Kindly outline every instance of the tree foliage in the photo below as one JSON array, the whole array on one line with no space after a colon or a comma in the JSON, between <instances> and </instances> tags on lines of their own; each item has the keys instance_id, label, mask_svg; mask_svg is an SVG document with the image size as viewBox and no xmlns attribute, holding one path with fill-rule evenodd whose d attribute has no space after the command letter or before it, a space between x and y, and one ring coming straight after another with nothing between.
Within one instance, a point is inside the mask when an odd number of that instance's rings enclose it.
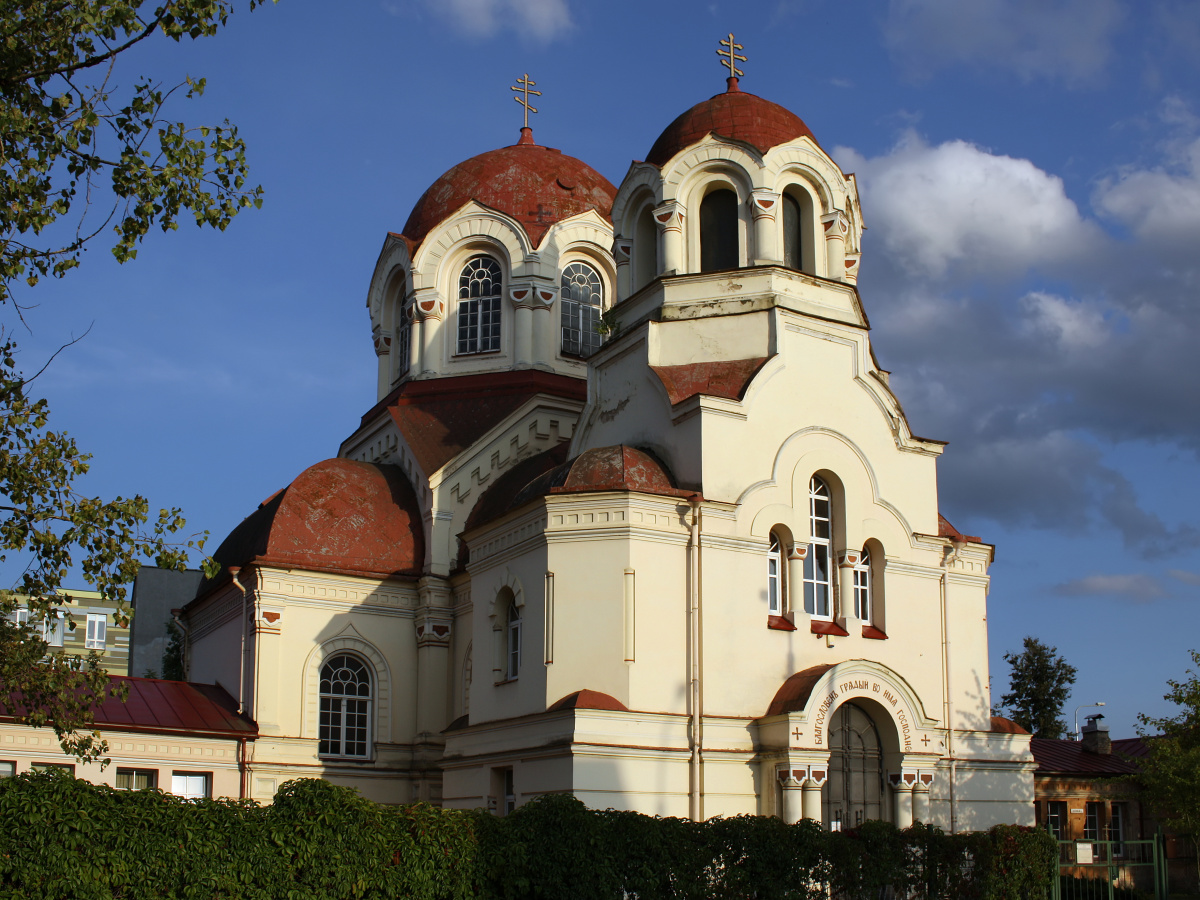
<instances>
[{"instance_id":1,"label":"tree foliage","mask_svg":"<svg viewBox=\"0 0 1200 900\"><path fill-rule=\"evenodd\" d=\"M169 0L153 5L135 0L5 0L0 3L0 301L19 312L23 306L12 290L19 281L32 288L42 277L62 277L78 265L85 246L111 226L111 251L119 262L131 260L151 227L174 231L183 219L223 230L242 208L261 205L261 187L248 186L244 143L230 122L193 127L166 117L167 100L179 91L191 98L203 93L205 81L189 77L172 88L142 77L123 91L117 83L118 61L140 44L155 39L199 38L217 33L233 10L232 0ZM183 569L186 549L203 543L175 539L185 524L177 509L162 510L154 517L142 496L105 500L80 494L74 482L88 471L88 458L65 433L49 430L47 402L34 398L16 363L10 332L0 324L0 561L25 567L15 590L0 591L0 712L32 725L53 725L65 750L83 760L100 758L107 748L92 729L91 704L110 689L96 653L84 658L50 654L41 634L58 605L71 600L61 587L73 567L106 598L122 601L143 557L167 568ZM18 625L13 610L27 604L30 621ZM245 0L251 10L264 0ZM75 628L68 613L63 627ZM122 605L115 618L127 617Z\"/></svg>"},{"instance_id":2,"label":"tree foliage","mask_svg":"<svg viewBox=\"0 0 1200 900\"><path fill-rule=\"evenodd\" d=\"M43 276L61 277L78 265L85 244L112 224L112 252L120 263L135 258L138 244L153 226L172 231L189 212L197 224L224 229L242 208L261 204L262 187L248 187L244 144L233 124L193 127L164 117L167 100L179 89L189 98L203 94L206 80L189 78L170 89L146 77L136 80L129 94L118 100L113 71L119 59L141 43L159 35L174 40L212 35L225 23L233 7L229 0L170 0L150 9L140 0L5 0L0 10L0 303L12 300L12 283L22 278L31 287ZM248 0L251 9L263 0Z\"/></svg>"},{"instance_id":3,"label":"tree foliage","mask_svg":"<svg viewBox=\"0 0 1200 900\"><path fill-rule=\"evenodd\" d=\"M1175 716L1155 717L1139 714L1139 734L1147 738L1148 755L1139 761L1140 772L1136 779L1142 790L1142 797L1161 817L1166 826L1190 838L1195 850L1198 876L1200 874L1200 650L1189 653L1196 668L1186 670L1187 678L1180 681L1168 679L1169 690L1163 697L1179 708Z\"/></svg>"},{"instance_id":4,"label":"tree foliage","mask_svg":"<svg viewBox=\"0 0 1200 900\"><path fill-rule=\"evenodd\" d=\"M1005 653L1004 658L1010 665L1010 690L1001 697L1001 703L1013 720L1038 738L1060 739L1067 730L1067 725L1062 715L1064 705L1070 693L1070 686L1076 681L1076 669L1057 653L1057 647L1049 647L1036 638L1027 635L1024 639L1022 653Z\"/></svg>"}]
</instances>

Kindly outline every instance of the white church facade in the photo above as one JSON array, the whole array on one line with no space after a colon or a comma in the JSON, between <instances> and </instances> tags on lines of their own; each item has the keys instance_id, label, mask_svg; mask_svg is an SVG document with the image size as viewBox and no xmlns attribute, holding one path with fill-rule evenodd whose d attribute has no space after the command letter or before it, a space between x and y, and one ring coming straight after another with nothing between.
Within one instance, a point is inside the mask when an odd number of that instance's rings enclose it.
<instances>
[{"instance_id":1,"label":"white church facade","mask_svg":"<svg viewBox=\"0 0 1200 900\"><path fill-rule=\"evenodd\" d=\"M570 791L589 805L696 818L746 813L815 819L834 829L872 817L973 831L1002 821L1033 825L1033 763L1027 735L990 715L986 603L992 547L957 531L939 515L936 466L945 444L914 435L871 350L869 322L856 286L863 226L855 179L840 170L797 116L728 82L727 90L678 116L616 188L582 161L535 143L528 127L517 142L454 166L421 196L402 232L386 236L367 298L378 368L377 401L333 458L310 467L235 528L215 555L224 568L186 608L188 680L221 685L258 725L245 761L249 794L266 801L286 778L313 775L353 786L372 799L506 810L544 793Z\"/></svg>"}]
</instances>

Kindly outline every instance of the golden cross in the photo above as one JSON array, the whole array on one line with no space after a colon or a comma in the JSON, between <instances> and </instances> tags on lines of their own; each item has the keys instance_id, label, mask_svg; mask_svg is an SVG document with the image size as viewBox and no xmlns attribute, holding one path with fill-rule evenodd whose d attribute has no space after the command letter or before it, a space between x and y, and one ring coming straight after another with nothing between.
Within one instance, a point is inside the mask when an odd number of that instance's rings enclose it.
<instances>
[{"instance_id":1,"label":"golden cross","mask_svg":"<svg viewBox=\"0 0 1200 900\"><path fill-rule=\"evenodd\" d=\"M746 57L736 53L736 51L744 49L743 45L735 43L734 38L734 34L730 32L727 39L721 39L720 44L728 49L727 51L719 49L715 52L722 57L721 64L729 68L730 72L730 77L735 77L742 76L744 73L736 67L736 61L746 61Z\"/></svg>"},{"instance_id":2,"label":"golden cross","mask_svg":"<svg viewBox=\"0 0 1200 900\"><path fill-rule=\"evenodd\" d=\"M524 127L528 128L528 116L530 111L536 113L539 111L529 104L529 95L540 96L542 92L530 89L537 83L529 78L528 73L525 73L522 79L517 79L517 86L512 86L511 90L519 92L524 96L515 96L513 99L524 107Z\"/></svg>"}]
</instances>

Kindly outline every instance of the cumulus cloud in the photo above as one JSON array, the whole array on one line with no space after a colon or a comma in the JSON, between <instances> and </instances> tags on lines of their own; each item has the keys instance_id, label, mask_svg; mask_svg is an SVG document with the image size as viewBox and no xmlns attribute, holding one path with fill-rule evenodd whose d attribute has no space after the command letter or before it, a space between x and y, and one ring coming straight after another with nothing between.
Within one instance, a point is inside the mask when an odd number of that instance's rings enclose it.
<instances>
[{"instance_id":1,"label":"cumulus cloud","mask_svg":"<svg viewBox=\"0 0 1200 900\"><path fill-rule=\"evenodd\" d=\"M574 23L566 0L423 0L423 5L436 14L448 20L451 25L468 37L477 38L489 37L502 31L515 31L541 41L549 41L570 31ZM406 8L391 2L383 7L393 14L402 14Z\"/></svg>"},{"instance_id":2,"label":"cumulus cloud","mask_svg":"<svg viewBox=\"0 0 1200 900\"><path fill-rule=\"evenodd\" d=\"M1077 597L1086 596L1112 596L1140 603L1146 603L1164 596L1165 592L1153 576L1141 574L1120 574L1110 575L1096 574L1057 585L1053 591L1061 596Z\"/></svg>"},{"instance_id":3,"label":"cumulus cloud","mask_svg":"<svg viewBox=\"0 0 1200 900\"><path fill-rule=\"evenodd\" d=\"M1096 185L1093 207L1128 230L1114 238L1067 195L1063 181L1026 160L1000 155L958 140L931 146L911 131L889 152L871 159L841 147L834 154L844 168L858 172L866 223L861 290L874 327L873 345L917 433L951 441L939 464L942 506L953 520L983 517L1010 527L1036 527L1072 533L1113 528L1129 548L1147 558L1200 549L1200 531L1188 523L1166 521L1137 496L1137 473L1120 471L1107 461L1106 452L1122 442L1165 443L1200 453L1200 307L1194 300L1200 277L1200 227L1171 195L1200 186L1200 152L1190 140L1164 147L1161 164L1123 171ZM1172 227L1192 237L1171 250L1151 223L1172 216ZM1184 128L1187 109L1163 109Z\"/></svg>"},{"instance_id":4,"label":"cumulus cloud","mask_svg":"<svg viewBox=\"0 0 1200 900\"><path fill-rule=\"evenodd\" d=\"M890 0L884 26L884 39L892 55L914 77L927 77L940 68L957 65L988 66L1010 70L1023 80L1051 79L1074 85L1096 80L1112 56L1114 35L1125 14L1118 0L895 0Z\"/></svg>"},{"instance_id":5,"label":"cumulus cloud","mask_svg":"<svg viewBox=\"0 0 1200 900\"><path fill-rule=\"evenodd\" d=\"M880 229L886 252L910 274L941 279L954 269L967 273L992 274L1077 259L1102 236L1096 224L1083 219L1076 205L1066 194L1062 180L1039 169L1028 160L998 155L958 139L931 147L910 129L888 155L868 159L845 147L833 151L844 170L857 172L864 196L865 215L870 227Z\"/></svg>"}]
</instances>

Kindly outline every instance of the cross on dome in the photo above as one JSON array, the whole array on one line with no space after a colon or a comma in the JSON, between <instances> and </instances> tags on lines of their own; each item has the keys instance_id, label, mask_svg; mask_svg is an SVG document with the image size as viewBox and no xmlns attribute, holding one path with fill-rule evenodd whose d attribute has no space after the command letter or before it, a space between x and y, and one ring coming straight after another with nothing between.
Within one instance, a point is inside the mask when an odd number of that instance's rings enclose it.
<instances>
[{"instance_id":1,"label":"cross on dome","mask_svg":"<svg viewBox=\"0 0 1200 900\"><path fill-rule=\"evenodd\" d=\"M523 126L521 130L521 138L520 143L533 143L528 117L530 112L537 113L537 109L531 106L529 100L529 95L541 96L541 92L530 89L537 83L530 79L528 73L524 73L523 77L516 80L517 84L509 89L521 93L521 96L514 96L514 100L523 106L524 110Z\"/></svg>"},{"instance_id":2,"label":"cross on dome","mask_svg":"<svg viewBox=\"0 0 1200 900\"><path fill-rule=\"evenodd\" d=\"M720 63L728 68L730 73L727 79L727 89L731 91L738 91L738 76L743 76L744 72L737 68L737 61L746 61L746 57L735 52L744 49L743 45L735 42L734 34L730 32L727 38L720 41L721 45L727 49L717 49L717 53L721 58Z\"/></svg>"}]
</instances>

